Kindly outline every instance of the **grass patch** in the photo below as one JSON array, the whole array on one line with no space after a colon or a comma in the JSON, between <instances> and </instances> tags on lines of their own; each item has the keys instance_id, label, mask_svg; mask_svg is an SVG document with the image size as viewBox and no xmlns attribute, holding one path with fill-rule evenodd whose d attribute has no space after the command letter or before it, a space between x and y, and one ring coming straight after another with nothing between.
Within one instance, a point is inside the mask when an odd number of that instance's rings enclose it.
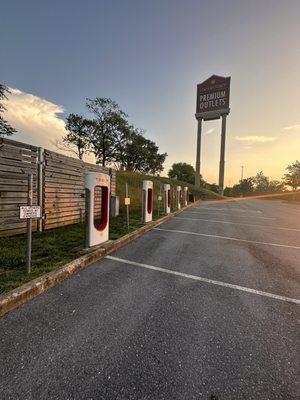
<instances>
[{"instance_id":1,"label":"grass patch","mask_svg":"<svg viewBox=\"0 0 300 400\"><path fill-rule=\"evenodd\" d=\"M0 294L13 289L35 278L58 268L80 256L85 245L85 224L75 224L54 229L38 233L33 233L32 248L32 271L30 275L25 274L25 258L26 236L22 235L0 238ZM129 232L133 231L142 226L141 197L142 180L147 179L152 180L154 184L154 199L153 220L163 216L163 204L158 203L157 197L162 189L162 183L170 183L173 187L179 185L189 187L189 191L195 195L196 200L201 198L206 199L219 199L222 197L208 190L196 187L180 181L173 181L167 178L155 178L135 173L118 172L117 177L117 193L120 197L120 215L110 220L110 239L114 240L128 233L126 222L126 213L124 204L125 184L127 181L129 189L129 195L131 199L130 212L130 228ZM175 199L173 199L172 206L172 210L175 211Z\"/></svg>"},{"instance_id":2,"label":"grass patch","mask_svg":"<svg viewBox=\"0 0 300 400\"><path fill-rule=\"evenodd\" d=\"M300 191L296 191L294 192L284 193L280 195L270 196L269 196L264 199L276 200L282 200L285 202L293 204L300 204ZM265 198L261 198L263 199Z\"/></svg>"}]
</instances>

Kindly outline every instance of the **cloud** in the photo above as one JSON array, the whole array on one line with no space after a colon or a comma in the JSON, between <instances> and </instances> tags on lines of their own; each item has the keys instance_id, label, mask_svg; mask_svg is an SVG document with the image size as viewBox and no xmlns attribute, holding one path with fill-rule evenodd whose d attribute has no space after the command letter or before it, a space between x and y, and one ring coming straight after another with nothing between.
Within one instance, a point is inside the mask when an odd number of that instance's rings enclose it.
<instances>
[{"instance_id":1,"label":"cloud","mask_svg":"<svg viewBox=\"0 0 300 400\"><path fill-rule=\"evenodd\" d=\"M216 129L212 128L210 129L205 132L204 131L204 135L208 135L214 132L215 130Z\"/></svg>"},{"instance_id":2,"label":"cloud","mask_svg":"<svg viewBox=\"0 0 300 400\"><path fill-rule=\"evenodd\" d=\"M289 126L282 128L285 130L292 131L296 131L300 130L300 124L297 124Z\"/></svg>"},{"instance_id":3,"label":"cloud","mask_svg":"<svg viewBox=\"0 0 300 400\"><path fill-rule=\"evenodd\" d=\"M263 136L257 136L253 135L255 136L237 136L233 138L239 141L246 142L250 142L255 143L253 142L261 143L274 141L278 138L275 137Z\"/></svg>"},{"instance_id":4,"label":"cloud","mask_svg":"<svg viewBox=\"0 0 300 400\"><path fill-rule=\"evenodd\" d=\"M60 117L64 111L64 107L32 94L24 92L15 88L10 88L11 93L5 103L7 109L4 116L13 127L18 131L13 137L13 139L39 146L49 148L54 148L51 143L61 139L65 134L65 122Z\"/></svg>"}]
</instances>

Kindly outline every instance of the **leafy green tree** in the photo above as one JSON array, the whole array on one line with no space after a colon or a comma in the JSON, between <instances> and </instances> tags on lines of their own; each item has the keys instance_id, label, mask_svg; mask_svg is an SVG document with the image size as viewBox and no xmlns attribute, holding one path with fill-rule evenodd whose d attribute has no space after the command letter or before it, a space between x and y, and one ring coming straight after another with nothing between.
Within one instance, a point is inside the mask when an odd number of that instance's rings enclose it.
<instances>
[{"instance_id":1,"label":"leafy green tree","mask_svg":"<svg viewBox=\"0 0 300 400\"><path fill-rule=\"evenodd\" d=\"M252 177L252 178L254 185L254 190L256 194L265 194L278 192L282 192L284 189L284 183L281 182L276 180L271 180L267 177L264 175L262 171L260 171L260 172L255 175L257 176Z\"/></svg>"},{"instance_id":2,"label":"leafy green tree","mask_svg":"<svg viewBox=\"0 0 300 400\"><path fill-rule=\"evenodd\" d=\"M247 196L255 194L259 194L276 193L284 191L284 185L282 182L275 180L271 180L267 177L261 172L255 175L257 176L247 178L242 180L231 188L226 188L224 192L225 196Z\"/></svg>"},{"instance_id":3,"label":"leafy green tree","mask_svg":"<svg viewBox=\"0 0 300 400\"><path fill-rule=\"evenodd\" d=\"M293 190L297 190L300 185L300 163L297 159L296 162L292 164L287 166L286 170L288 171L284 176L284 184L288 186L292 187Z\"/></svg>"},{"instance_id":4,"label":"leafy green tree","mask_svg":"<svg viewBox=\"0 0 300 400\"><path fill-rule=\"evenodd\" d=\"M212 184L207 183L206 182L205 187L212 191L216 193L220 193L219 187L216 183L212 183Z\"/></svg>"},{"instance_id":5,"label":"leafy green tree","mask_svg":"<svg viewBox=\"0 0 300 400\"><path fill-rule=\"evenodd\" d=\"M195 170L193 166L187 163L183 162L178 162L180 163L174 163L168 173L168 176L173 179L176 178L183 181L187 182L191 184L194 184L195 176Z\"/></svg>"},{"instance_id":6,"label":"leafy green tree","mask_svg":"<svg viewBox=\"0 0 300 400\"><path fill-rule=\"evenodd\" d=\"M13 135L16 131L13 127L11 127L9 123L5 120L1 114L6 110L6 109L2 102L7 99L7 94L11 93L10 92L9 89L6 85L0 84L0 137L3 136L9 136Z\"/></svg>"},{"instance_id":7,"label":"leafy green tree","mask_svg":"<svg viewBox=\"0 0 300 400\"><path fill-rule=\"evenodd\" d=\"M148 139L143 136L143 131L136 129L131 128L129 134L128 139L124 147L122 157L121 164L123 169L130 171L136 171L144 173L148 173L153 175L157 174L163 170L163 164L165 161L167 153L160 154L158 151L158 146L152 141Z\"/></svg>"},{"instance_id":8,"label":"leafy green tree","mask_svg":"<svg viewBox=\"0 0 300 400\"><path fill-rule=\"evenodd\" d=\"M123 120L123 123L120 123L118 133L115 137L116 142L115 145L115 152L114 163L117 168L121 170L126 170L128 162L128 156L129 146L132 142L136 129L132 126L128 124L126 120Z\"/></svg>"},{"instance_id":9,"label":"leafy green tree","mask_svg":"<svg viewBox=\"0 0 300 400\"><path fill-rule=\"evenodd\" d=\"M86 105L89 111L94 114L93 127L91 135L91 144L96 158L96 162L104 166L105 166L109 163L115 162L117 149L120 144L118 138L124 134L124 128L127 124L126 120L127 116L120 108L118 104L110 99L106 98L98 98L94 99L87 99Z\"/></svg>"},{"instance_id":10,"label":"leafy green tree","mask_svg":"<svg viewBox=\"0 0 300 400\"><path fill-rule=\"evenodd\" d=\"M225 187L224 192L224 196L228 197L232 197L233 195L233 188L231 187Z\"/></svg>"},{"instance_id":11,"label":"leafy green tree","mask_svg":"<svg viewBox=\"0 0 300 400\"><path fill-rule=\"evenodd\" d=\"M283 192L285 187L284 183L277 180L272 180L269 182L268 193L274 193Z\"/></svg>"},{"instance_id":12,"label":"leafy green tree","mask_svg":"<svg viewBox=\"0 0 300 400\"><path fill-rule=\"evenodd\" d=\"M260 194L268 193L269 189L269 186L270 182L269 178L264 175L262 171L261 171L258 173L252 178L253 180L254 185L255 189L255 193Z\"/></svg>"},{"instance_id":13,"label":"leafy green tree","mask_svg":"<svg viewBox=\"0 0 300 400\"><path fill-rule=\"evenodd\" d=\"M71 113L67 118L66 122L66 126L67 134L63 138L61 145L57 144L57 147L73 152L81 161L84 155L90 151L91 145L91 134L93 129L93 125L92 121L85 118L77 114Z\"/></svg>"},{"instance_id":14,"label":"leafy green tree","mask_svg":"<svg viewBox=\"0 0 300 400\"><path fill-rule=\"evenodd\" d=\"M248 177L250 178L246 178L240 181L239 184L234 185L232 189L232 195L235 196L246 196L250 195L254 193L254 181L253 177Z\"/></svg>"},{"instance_id":15,"label":"leafy green tree","mask_svg":"<svg viewBox=\"0 0 300 400\"><path fill-rule=\"evenodd\" d=\"M158 151L159 149L157 145L152 141L147 139L147 157L146 157L148 173L152 174L153 176L158 174L163 171L163 165L167 156L167 153L161 153L161 155Z\"/></svg>"}]
</instances>

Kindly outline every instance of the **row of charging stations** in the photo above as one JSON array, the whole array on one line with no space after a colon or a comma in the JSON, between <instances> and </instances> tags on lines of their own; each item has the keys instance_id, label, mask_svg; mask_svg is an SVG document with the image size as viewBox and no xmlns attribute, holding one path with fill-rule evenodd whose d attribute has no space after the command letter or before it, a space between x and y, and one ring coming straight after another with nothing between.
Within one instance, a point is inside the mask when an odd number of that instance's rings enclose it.
<instances>
[{"instance_id":1,"label":"row of charging stations","mask_svg":"<svg viewBox=\"0 0 300 400\"><path fill-rule=\"evenodd\" d=\"M142 204L143 222L147 223L152 221L153 207L153 182L151 181L145 180L142 187L143 191ZM186 206L188 202L188 187L184 187L182 192L182 187L177 185L176 190L176 207L179 211L181 209L181 205ZM164 184L163 187L164 211L165 214L169 214L171 211L171 188L169 184Z\"/></svg>"},{"instance_id":2,"label":"row of charging stations","mask_svg":"<svg viewBox=\"0 0 300 400\"><path fill-rule=\"evenodd\" d=\"M98 245L109 240L109 235L110 190L110 177L108 174L92 172L87 172L85 175L85 190L86 202L87 222L86 243L87 247ZM143 195L142 202L143 222L147 223L152 221L153 207L153 182L148 180L143 181L142 190ZM181 186L176 186L176 208L181 210L181 203L185 206L187 205L188 193L188 188L184 186L183 195ZM163 187L164 211L165 215L171 213L171 188L169 184L164 184ZM100 191L100 198L96 201L100 200L100 220L95 223L95 208L96 204L95 197L96 190Z\"/></svg>"}]
</instances>

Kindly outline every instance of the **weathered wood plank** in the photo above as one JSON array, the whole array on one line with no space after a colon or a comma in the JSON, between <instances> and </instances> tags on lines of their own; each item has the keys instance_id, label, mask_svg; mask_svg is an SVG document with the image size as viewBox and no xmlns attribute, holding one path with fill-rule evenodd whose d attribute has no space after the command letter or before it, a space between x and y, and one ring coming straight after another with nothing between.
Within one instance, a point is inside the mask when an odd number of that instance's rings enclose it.
<instances>
[{"instance_id":1,"label":"weathered wood plank","mask_svg":"<svg viewBox=\"0 0 300 400\"><path fill-rule=\"evenodd\" d=\"M2 218L11 217L19 218L19 208L14 209L16 210L0 210L0 221Z\"/></svg>"},{"instance_id":2,"label":"weathered wood plank","mask_svg":"<svg viewBox=\"0 0 300 400\"><path fill-rule=\"evenodd\" d=\"M37 151L38 147L28 144L21 142L15 141L11 139L4 138L0 138L0 148L2 144L3 145L10 146L14 148L28 149L32 151Z\"/></svg>"},{"instance_id":3,"label":"weathered wood plank","mask_svg":"<svg viewBox=\"0 0 300 400\"><path fill-rule=\"evenodd\" d=\"M46 216L48 213L55 212L64 212L77 211L81 209L84 210L85 208L83 204L78 204L70 206L71 205L63 205L51 206L46 207Z\"/></svg>"},{"instance_id":4,"label":"weathered wood plank","mask_svg":"<svg viewBox=\"0 0 300 400\"><path fill-rule=\"evenodd\" d=\"M7 198L1 197L0 207L0 211L3 205L14 205L12 204L27 205L24 203L27 203L27 199L25 198ZM33 199L34 202L36 202L36 195Z\"/></svg>"},{"instance_id":5,"label":"weathered wood plank","mask_svg":"<svg viewBox=\"0 0 300 400\"><path fill-rule=\"evenodd\" d=\"M13 179L20 180L26 179L26 181L28 177L28 173L26 173L26 171L22 173L16 173L4 171L0 171L0 181L2 181L4 179ZM36 173L34 173L34 184L36 184Z\"/></svg>"},{"instance_id":6,"label":"weathered wood plank","mask_svg":"<svg viewBox=\"0 0 300 400\"><path fill-rule=\"evenodd\" d=\"M2 171L2 173L9 172L20 174L24 174L33 173L33 175L35 175L37 174L36 167L35 168L33 167L29 164L28 165L24 163L25 164L21 166L17 166L5 165L0 164L0 171Z\"/></svg>"},{"instance_id":7,"label":"weathered wood plank","mask_svg":"<svg viewBox=\"0 0 300 400\"><path fill-rule=\"evenodd\" d=\"M9 230L17 228L17 229L19 228L26 227L26 221L24 222L20 220L20 222L13 222L7 223L4 225L3 226L0 220L0 231L5 230Z\"/></svg>"},{"instance_id":8,"label":"weathered wood plank","mask_svg":"<svg viewBox=\"0 0 300 400\"><path fill-rule=\"evenodd\" d=\"M47 169L45 171L45 176L62 178L60 177L64 176L68 176L78 178L84 179L84 172L82 168L79 169L75 168L64 168L63 166L59 167L58 166L56 167L47 167Z\"/></svg>"},{"instance_id":9,"label":"weathered wood plank","mask_svg":"<svg viewBox=\"0 0 300 400\"><path fill-rule=\"evenodd\" d=\"M73 188L59 188L47 187L46 186L45 191L46 198L51 197L53 197L53 195L57 195L58 196L62 194L76 194L79 198L80 196L80 195L85 193L84 189L82 188L75 189Z\"/></svg>"},{"instance_id":10,"label":"weathered wood plank","mask_svg":"<svg viewBox=\"0 0 300 400\"><path fill-rule=\"evenodd\" d=\"M45 226L46 231L47 230L52 229L63 226L75 224L81 222L80 219L80 218L76 219L73 219L64 221L60 221L52 222L48 224L46 222Z\"/></svg>"},{"instance_id":11,"label":"weathered wood plank","mask_svg":"<svg viewBox=\"0 0 300 400\"><path fill-rule=\"evenodd\" d=\"M23 199L23 198L27 199L28 195L27 192L1 192L0 190L0 202L2 198L9 199L7 198L19 199Z\"/></svg>"},{"instance_id":12,"label":"weathered wood plank","mask_svg":"<svg viewBox=\"0 0 300 400\"><path fill-rule=\"evenodd\" d=\"M73 184L73 183L77 185L84 185L84 177L82 176L76 176L78 177L67 175L63 175L54 177L49 175L45 175L45 182L50 183L62 183L60 184L68 183L68 182Z\"/></svg>"},{"instance_id":13,"label":"weathered wood plank","mask_svg":"<svg viewBox=\"0 0 300 400\"><path fill-rule=\"evenodd\" d=\"M71 184L64 183L63 185L63 183L45 182L45 186L46 184L47 188L62 189L82 189L83 191L83 186L78 184L74 184L70 183Z\"/></svg>"},{"instance_id":14,"label":"weathered wood plank","mask_svg":"<svg viewBox=\"0 0 300 400\"><path fill-rule=\"evenodd\" d=\"M26 227L22 228L15 228L11 230L0 231L0 237L9 237L18 235L22 234L26 232ZM37 230L35 229L37 228L33 228L33 231Z\"/></svg>"},{"instance_id":15,"label":"weathered wood plank","mask_svg":"<svg viewBox=\"0 0 300 400\"><path fill-rule=\"evenodd\" d=\"M0 165L2 170L3 168L3 166L12 166L29 169L36 169L36 162L32 162L23 160L21 161L11 160L1 157L0 158Z\"/></svg>"}]
</instances>

